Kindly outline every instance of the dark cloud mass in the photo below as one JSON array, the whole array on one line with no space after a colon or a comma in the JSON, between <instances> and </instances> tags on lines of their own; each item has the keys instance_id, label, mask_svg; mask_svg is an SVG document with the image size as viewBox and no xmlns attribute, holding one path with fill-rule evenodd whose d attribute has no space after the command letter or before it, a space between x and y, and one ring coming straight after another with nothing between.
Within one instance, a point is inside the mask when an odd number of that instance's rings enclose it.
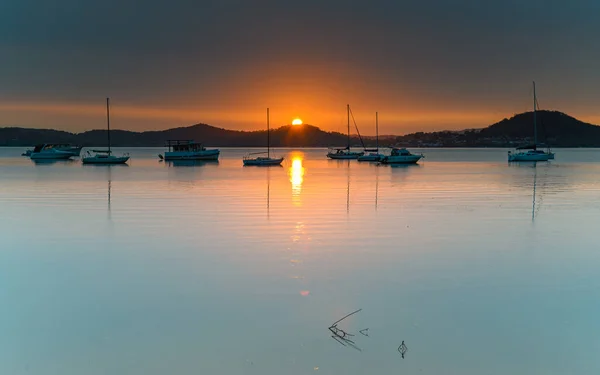
<instances>
[{"instance_id":1,"label":"dark cloud mass","mask_svg":"<svg viewBox=\"0 0 600 375\"><path fill-rule=\"evenodd\" d=\"M600 24L595 20L600 10L599 1L464 1L429 0L421 1L249 1L233 0L211 1L84 1L6 0L0 3L0 101L87 104L105 95L114 96L127 105L150 108L159 105L173 109L197 109L201 118L203 111L243 111L272 104L300 111L333 112L348 101L363 105L367 112L379 109L394 113L400 124L404 111L460 114L489 112L493 118L528 109L529 82L534 79L540 84L542 104L585 117L597 116L593 103L600 99L600 79L596 66L600 56ZM22 121L17 112L0 108L0 125ZM163 121L152 126L182 125ZM229 123L244 127L243 119ZM463 125L448 122L448 127Z\"/></svg>"}]
</instances>

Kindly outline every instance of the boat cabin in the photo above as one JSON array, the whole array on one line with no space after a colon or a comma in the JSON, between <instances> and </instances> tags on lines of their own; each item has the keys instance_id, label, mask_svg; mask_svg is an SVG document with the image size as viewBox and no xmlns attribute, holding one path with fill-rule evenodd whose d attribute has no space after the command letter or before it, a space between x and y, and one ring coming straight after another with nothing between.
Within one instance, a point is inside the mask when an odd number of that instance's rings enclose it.
<instances>
[{"instance_id":1,"label":"boat cabin","mask_svg":"<svg viewBox=\"0 0 600 375\"><path fill-rule=\"evenodd\" d=\"M546 152L542 150L539 150L538 147L544 147L544 145L533 144L529 144L529 145L520 146L515 149L518 150L527 150L526 153L531 155L536 154L545 154Z\"/></svg>"},{"instance_id":2,"label":"boat cabin","mask_svg":"<svg viewBox=\"0 0 600 375\"><path fill-rule=\"evenodd\" d=\"M203 151L207 149L200 143L197 143L191 140L168 140L166 144L169 152L186 152Z\"/></svg>"},{"instance_id":3,"label":"boat cabin","mask_svg":"<svg viewBox=\"0 0 600 375\"><path fill-rule=\"evenodd\" d=\"M39 144L34 147L33 152L37 153L45 149L46 150L55 149L60 150L69 149L73 147L71 144Z\"/></svg>"},{"instance_id":4,"label":"boat cabin","mask_svg":"<svg viewBox=\"0 0 600 375\"><path fill-rule=\"evenodd\" d=\"M393 148L391 151L391 156L411 156L412 154L405 148L397 149L399 148Z\"/></svg>"},{"instance_id":5,"label":"boat cabin","mask_svg":"<svg viewBox=\"0 0 600 375\"><path fill-rule=\"evenodd\" d=\"M33 150L32 152L35 153L39 153L44 148L45 144L39 144L41 145L36 145Z\"/></svg>"},{"instance_id":6,"label":"boat cabin","mask_svg":"<svg viewBox=\"0 0 600 375\"><path fill-rule=\"evenodd\" d=\"M345 154L349 152L349 148L347 147L343 147L345 148L330 148L331 151L330 152L331 153L334 153L332 151L335 151L334 154Z\"/></svg>"}]
</instances>

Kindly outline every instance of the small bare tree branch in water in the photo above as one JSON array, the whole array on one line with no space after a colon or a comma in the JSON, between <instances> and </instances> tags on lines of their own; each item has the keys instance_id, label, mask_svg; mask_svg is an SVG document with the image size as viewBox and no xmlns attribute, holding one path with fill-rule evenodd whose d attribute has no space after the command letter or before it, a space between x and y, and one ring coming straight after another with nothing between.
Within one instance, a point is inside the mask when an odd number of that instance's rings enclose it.
<instances>
[{"instance_id":1,"label":"small bare tree branch in water","mask_svg":"<svg viewBox=\"0 0 600 375\"><path fill-rule=\"evenodd\" d=\"M358 347L357 347L354 341L348 338L356 335L347 332L337 326L340 322L349 317L361 311L363 309L359 309L343 317L335 322L328 328L333 335L331 337L335 339L339 343L344 346L349 346L359 351L362 350Z\"/></svg>"}]
</instances>

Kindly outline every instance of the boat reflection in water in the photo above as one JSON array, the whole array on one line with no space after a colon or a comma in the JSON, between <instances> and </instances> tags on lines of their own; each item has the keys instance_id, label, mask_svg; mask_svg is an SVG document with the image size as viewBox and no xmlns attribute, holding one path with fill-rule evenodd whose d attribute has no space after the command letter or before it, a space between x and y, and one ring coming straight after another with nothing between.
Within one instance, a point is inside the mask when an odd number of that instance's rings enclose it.
<instances>
[{"instance_id":1,"label":"boat reflection in water","mask_svg":"<svg viewBox=\"0 0 600 375\"><path fill-rule=\"evenodd\" d=\"M293 153L292 156L292 164L289 169L289 173L292 190L292 202L297 206L301 205L300 196L302 188L303 178L305 173L305 169L302 164L304 156L303 153Z\"/></svg>"},{"instance_id":2,"label":"boat reflection in water","mask_svg":"<svg viewBox=\"0 0 600 375\"><path fill-rule=\"evenodd\" d=\"M542 178L542 191L538 188L538 163L534 162L532 166L534 170L533 180L533 184L532 191L533 189L532 198L532 222L534 222L536 214L538 214L541 207L543 201L544 179ZM543 169L547 172L547 167Z\"/></svg>"},{"instance_id":3,"label":"boat reflection in water","mask_svg":"<svg viewBox=\"0 0 600 375\"><path fill-rule=\"evenodd\" d=\"M107 217L109 221L112 221L111 206L111 201L112 179L112 168L129 168L128 164L114 164L110 165L91 165L91 167L107 168L107 186L108 184L107 191L108 189L107 198Z\"/></svg>"},{"instance_id":4,"label":"boat reflection in water","mask_svg":"<svg viewBox=\"0 0 600 375\"><path fill-rule=\"evenodd\" d=\"M108 214L108 220L111 221L112 221L111 210L111 185L112 181L111 170L111 166L109 166L108 169Z\"/></svg>"},{"instance_id":5,"label":"boat reflection in water","mask_svg":"<svg viewBox=\"0 0 600 375\"><path fill-rule=\"evenodd\" d=\"M515 186L521 189L531 190L531 222L534 223L536 218L539 214L540 209L542 205L544 196L549 193L552 194L552 191L548 191L547 181L548 183L548 169L551 164L544 162L532 162L528 163L510 163L511 168L524 169L528 171L525 173L519 174L519 178L515 184ZM538 170L542 173L539 179L538 177ZM555 181L553 185L557 185Z\"/></svg>"},{"instance_id":6,"label":"boat reflection in water","mask_svg":"<svg viewBox=\"0 0 600 375\"><path fill-rule=\"evenodd\" d=\"M52 165L61 164L68 165L72 164L76 161L72 159L31 159L32 162L36 165Z\"/></svg>"},{"instance_id":7,"label":"boat reflection in water","mask_svg":"<svg viewBox=\"0 0 600 375\"><path fill-rule=\"evenodd\" d=\"M216 160L169 160L163 162L169 167L190 167L197 166L214 165L218 165L220 161Z\"/></svg>"},{"instance_id":8,"label":"boat reflection in water","mask_svg":"<svg viewBox=\"0 0 600 375\"><path fill-rule=\"evenodd\" d=\"M270 194L271 174L271 169L274 168L279 168L283 169L284 168L280 165L275 165L277 166L272 166L272 168L266 168L267 184L267 219L270 219Z\"/></svg>"},{"instance_id":9,"label":"boat reflection in water","mask_svg":"<svg viewBox=\"0 0 600 375\"><path fill-rule=\"evenodd\" d=\"M378 196L379 178L379 171L380 171L379 167L376 167L376 173L375 171L376 176L375 193L375 210L377 210L378 204Z\"/></svg>"},{"instance_id":10,"label":"boat reflection in water","mask_svg":"<svg viewBox=\"0 0 600 375\"><path fill-rule=\"evenodd\" d=\"M349 212L350 194L350 164L349 162L345 162L347 163L347 191L346 210L348 214Z\"/></svg>"}]
</instances>

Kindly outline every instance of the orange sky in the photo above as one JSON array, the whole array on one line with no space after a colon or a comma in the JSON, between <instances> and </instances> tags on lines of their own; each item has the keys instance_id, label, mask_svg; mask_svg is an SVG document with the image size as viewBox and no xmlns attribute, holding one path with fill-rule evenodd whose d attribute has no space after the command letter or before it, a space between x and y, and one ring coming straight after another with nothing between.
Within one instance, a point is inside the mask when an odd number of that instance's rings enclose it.
<instances>
[{"instance_id":1,"label":"orange sky","mask_svg":"<svg viewBox=\"0 0 600 375\"><path fill-rule=\"evenodd\" d=\"M485 127L512 115L532 110L532 81L526 80L487 87L488 82L472 82L455 86L450 78L440 77L440 87L420 87L407 72L400 72L390 78L361 66L331 61L327 63L309 63L282 58L268 63L249 64L245 69L232 69L226 74L207 81L190 75L189 84L168 89L169 83L160 82L151 90L143 91L137 86L82 91L76 95L71 93L73 82L65 82L65 92L61 94L38 94L32 98L18 97L0 101L0 126L12 126L49 128L78 132L105 127L105 99L95 92L115 91L111 98L111 124L114 128L136 131L159 130L202 123L233 130L256 130L265 128L265 109L269 106L272 127L288 124L297 116L307 123L328 131L346 132L346 104L350 104L361 133L374 136L375 111L379 112L380 134L404 134L419 131L455 130ZM591 104L583 86L580 91L554 89L554 81L538 83L538 99L542 109L555 109L592 123L600 123L600 115Z\"/></svg>"},{"instance_id":2,"label":"orange sky","mask_svg":"<svg viewBox=\"0 0 600 375\"><path fill-rule=\"evenodd\" d=\"M229 129L242 130L252 130L263 129L265 125L265 108L238 110L218 110L173 106L160 107L120 104L111 100L111 123L115 128L138 131L164 129L201 123L205 123ZM76 132L105 127L105 109L102 100L97 104L85 103L33 102L0 102L0 114L4 127L13 125L27 127L50 128ZM403 134L416 131L427 131L451 129L461 129L486 126L518 112L529 110L525 107L505 112L476 110L462 112L442 109L429 111L421 109L414 109L379 111L379 124L380 134ZM315 125L325 130L345 132L346 126L346 113L344 105L337 105L337 111L331 109L323 110L310 103L304 105L289 105L278 108L271 107L271 125L275 127L290 123L294 118L299 117L306 123ZM374 134L375 108L350 105L362 134ZM569 113L582 120L593 123L600 123L600 116L581 111L581 115Z\"/></svg>"}]
</instances>

